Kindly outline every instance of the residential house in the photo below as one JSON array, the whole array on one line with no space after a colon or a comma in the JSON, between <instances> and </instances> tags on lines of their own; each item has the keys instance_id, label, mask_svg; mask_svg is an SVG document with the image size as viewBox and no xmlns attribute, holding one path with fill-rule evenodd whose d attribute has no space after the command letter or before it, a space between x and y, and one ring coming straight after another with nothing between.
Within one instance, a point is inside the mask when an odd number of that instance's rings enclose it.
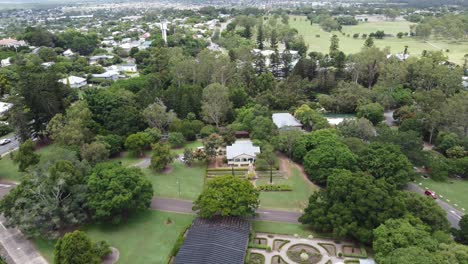
<instances>
[{"instance_id":1,"label":"residential house","mask_svg":"<svg viewBox=\"0 0 468 264\"><path fill-rule=\"evenodd\" d=\"M1 67L7 67L11 65L11 57L8 57L8 58L1 60Z\"/></svg>"},{"instance_id":2,"label":"residential house","mask_svg":"<svg viewBox=\"0 0 468 264\"><path fill-rule=\"evenodd\" d=\"M0 47L6 47L10 48L11 47L16 48L24 46L27 46L27 44L26 42L22 40L18 40L10 38L6 39L1 39L0 42Z\"/></svg>"},{"instance_id":3,"label":"residential house","mask_svg":"<svg viewBox=\"0 0 468 264\"><path fill-rule=\"evenodd\" d=\"M0 117L1 117L9 111L13 106L14 105L10 103L0 102Z\"/></svg>"},{"instance_id":4,"label":"residential house","mask_svg":"<svg viewBox=\"0 0 468 264\"><path fill-rule=\"evenodd\" d=\"M93 56L89 58L89 64L92 65L93 65L99 62L100 61L102 61L112 59L115 57L111 55L95 55L97 56Z\"/></svg>"},{"instance_id":5,"label":"residential house","mask_svg":"<svg viewBox=\"0 0 468 264\"><path fill-rule=\"evenodd\" d=\"M66 85L70 85L71 88L80 88L86 85L87 85L87 80L84 78L79 77L75 76L70 76L67 78L66 78L58 80Z\"/></svg>"},{"instance_id":6,"label":"residential house","mask_svg":"<svg viewBox=\"0 0 468 264\"><path fill-rule=\"evenodd\" d=\"M234 144L226 147L226 156L228 161L228 165L242 166L251 164L255 161L257 154L260 154L260 147L253 145L252 141L248 140L236 140Z\"/></svg>"},{"instance_id":7,"label":"residential house","mask_svg":"<svg viewBox=\"0 0 468 264\"><path fill-rule=\"evenodd\" d=\"M63 52L63 56L68 57L70 57L74 55L74 51L73 53L71 49L67 49L67 50Z\"/></svg>"},{"instance_id":8,"label":"residential house","mask_svg":"<svg viewBox=\"0 0 468 264\"><path fill-rule=\"evenodd\" d=\"M112 80L114 81L119 79L121 76L118 71L113 70L109 70L105 72L100 74L92 74L92 77L95 78L101 79Z\"/></svg>"},{"instance_id":9,"label":"residential house","mask_svg":"<svg viewBox=\"0 0 468 264\"><path fill-rule=\"evenodd\" d=\"M187 232L183 243L179 250L173 264L243 264L245 259L249 240L250 228L250 222L244 219L235 217L223 217L217 216L213 218L196 218Z\"/></svg>"},{"instance_id":10,"label":"residential house","mask_svg":"<svg viewBox=\"0 0 468 264\"><path fill-rule=\"evenodd\" d=\"M278 129L283 130L300 130L302 129L302 125L294 116L289 113L274 113L272 116L273 123L277 126Z\"/></svg>"}]
</instances>

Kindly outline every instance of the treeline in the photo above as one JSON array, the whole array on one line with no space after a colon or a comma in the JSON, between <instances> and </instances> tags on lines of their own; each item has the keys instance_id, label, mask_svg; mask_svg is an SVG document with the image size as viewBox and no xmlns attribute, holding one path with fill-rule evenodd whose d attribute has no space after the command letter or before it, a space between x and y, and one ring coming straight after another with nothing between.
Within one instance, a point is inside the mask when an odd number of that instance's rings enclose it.
<instances>
[{"instance_id":1,"label":"treeline","mask_svg":"<svg viewBox=\"0 0 468 264\"><path fill-rule=\"evenodd\" d=\"M468 15L466 14L457 15L453 14L449 14L439 17L425 17L422 22L416 25L411 28L414 35L421 38L426 39L432 36L437 38L452 39L450 40L464 41L468 39Z\"/></svg>"}]
</instances>

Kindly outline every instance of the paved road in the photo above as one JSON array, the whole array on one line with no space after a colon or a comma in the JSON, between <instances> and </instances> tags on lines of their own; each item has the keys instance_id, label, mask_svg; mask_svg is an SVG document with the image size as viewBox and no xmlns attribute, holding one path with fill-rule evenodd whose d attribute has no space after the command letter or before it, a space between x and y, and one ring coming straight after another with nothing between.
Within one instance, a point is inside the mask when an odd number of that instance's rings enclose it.
<instances>
[{"instance_id":1,"label":"paved road","mask_svg":"<svg viewBox=\"0 0 468 264\"><path fill-rule=\"evenodd\" d=\"M151 209L156 210L172 212L181 213L192 214L196 213L192 209L193 205L191 201L179 200L175 199L163 198L158 198L154 197L151 205ZM298 224L298 219L301 214L297 212L292 212L276 210L262 209L257 209L257 215L254 220L266 221L279 222L291 223Z\"/></svg>"},{"instance_id":2,"label":"paved road","mask_svg":"<svg viewBox=\"0 0 468 264\"><path fill-rule=\"evenodd\" d=\"M19 147L19 141L17 140L13 137L9 137L11 140L11 142L5 145L0 146L0 157L4 156L4 155L12 150L14 150Z\"/></svg>"},{"instance_id":3,"label":"paved road","mask_svg":"<svg viewBox=\"0 0 468 264\"><path fill-rule=\"evenodd\" d=\"M439 199L436 199L436 201L441 207L445 212L446 210L447 218L453 228L455 228L459 229L459 222L464 213L455 208L449 204ZM419 193L424 196L424 189L421 188L417 185L413 183L409 183L407 188L408 190Z\"/></svg>"}]
</instances>

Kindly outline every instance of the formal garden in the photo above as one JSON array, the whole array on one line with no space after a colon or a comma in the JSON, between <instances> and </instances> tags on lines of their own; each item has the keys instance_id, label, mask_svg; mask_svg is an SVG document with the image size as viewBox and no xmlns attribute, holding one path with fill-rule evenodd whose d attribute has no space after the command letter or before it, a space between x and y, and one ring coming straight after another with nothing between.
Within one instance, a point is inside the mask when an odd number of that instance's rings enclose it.
<instances>
[{"instance_id":1,"label":"formal garden","mask_svg":"<svg viewBox=\"0 0 468 264\"><path fill-rule=\"evenodd\" d=\"M298 234L288 235L281 235L269 233L252 233L247 256L246 263L253 264L309 264L323 264L346 263L359 263L359 259L367 259L368 257L366 249L347 242L336 242L329 239L317 238L310 234L306 236Z\"/></svg>"}]
</instances>

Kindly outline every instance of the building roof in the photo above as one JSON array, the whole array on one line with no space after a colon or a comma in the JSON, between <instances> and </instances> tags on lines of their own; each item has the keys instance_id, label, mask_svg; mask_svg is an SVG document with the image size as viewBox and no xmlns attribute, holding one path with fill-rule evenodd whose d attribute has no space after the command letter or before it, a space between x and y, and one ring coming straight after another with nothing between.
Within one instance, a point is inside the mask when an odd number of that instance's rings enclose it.
<instances>
[{"instance_id":1,"label":"building roof","mask_svg":"<svg viewBox=\"0 0 468 264\"><path fill-rule=\"evenodd\" d=\"M14 105L10 103L0 102L0 114L1 114L9 110L9 109Z\"/></svg>"},{"instance_id":2,"label":"building roof","mask_svg":"<svg viewBox=\"0 0 468 264\"><path fill-rule=\"evenodd\" d=\"M249 140L237 140L235 143L230 146L227 146L226 149L227 159L232 159L240 155L244 154L246 155L255 157L259 152L260 154L260 147L256 146L254 146L252 142Z\"/></svg>"},{"instance_id":3,"label":"building roof","mask_svg":"<svg viewBox=\"0 0 468 264\"><path fill-rule=\"evenodd\" d=\"M207 219L199 218L195 219L186 236L185 240L176 257L175 264L217 264L221 263L226 264L243 264L249 239L250 227L250 223L244 219L233 217L216 217L211 219Z\"/></svg>"},{"instance_id":4,"label":"building roof","mask_svg":"<svg viewBox=\"0 0 468 264\"><path fill-rule=\"evenodd\" d=\"M278 128L289 127L302 127L302 124L293 116L289 113L276 113L272 115L272 118L274 123Z\"/></svg>"},{"instance_id":5,"label":"building roof","mask_svg":"<svg viewBox=\"0 0 468 264\"><path fill-rule=\"evenodd\" d=\"M69 76L68 78L60 79L59 81L65 84L69 84L68 83L71 85L78 84L86 81L86 79L84 78L79 77L75 76Z\"/></svg>"}]
</instances>

